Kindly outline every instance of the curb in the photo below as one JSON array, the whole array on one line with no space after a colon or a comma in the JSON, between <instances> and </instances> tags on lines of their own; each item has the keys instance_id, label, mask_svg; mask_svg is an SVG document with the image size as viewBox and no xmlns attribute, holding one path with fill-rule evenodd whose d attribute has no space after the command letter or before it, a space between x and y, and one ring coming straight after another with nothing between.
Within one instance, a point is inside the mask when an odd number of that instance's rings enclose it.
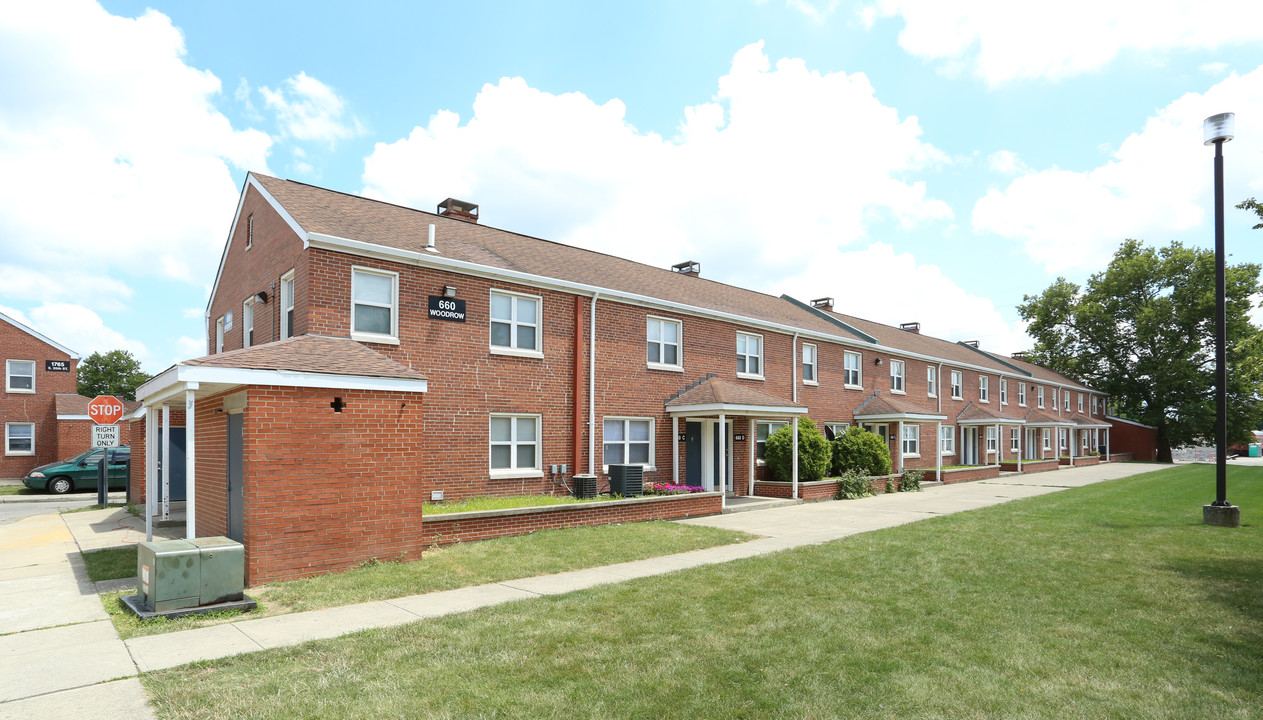
<instances>
[{"instance_id":1,"label":"curb","mask_svg":"<svg viewBox=\"0 0 1263 720\"><path fill-rule=\"evenodd\" d=\"M29 503L69 502L80 498L93 500L97 499L95 493L72 493L74 494L56 495L0 495L0 504ZM126 492L112 492L107 495L107 501L111 503L126 502Z\"/></svg>"}]
</instances>

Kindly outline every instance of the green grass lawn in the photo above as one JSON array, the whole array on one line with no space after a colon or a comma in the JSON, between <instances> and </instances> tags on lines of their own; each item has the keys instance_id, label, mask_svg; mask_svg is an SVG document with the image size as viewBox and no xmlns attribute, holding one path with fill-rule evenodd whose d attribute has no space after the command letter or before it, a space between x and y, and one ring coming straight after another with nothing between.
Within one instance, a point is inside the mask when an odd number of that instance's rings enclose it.
<instances>
[{"instance_id":1,"label":"green grass lawn","mask_svg":"<svg viewBox=\"0 0 1263 720\"><path fill-rule=\"evenodd\" d=\"M657 521L640 523L560 529L425 550L420 561L404 563L391 562L375 563L341 573L329 574L249 588L246 592L259 601L259 610L247 614L252 618L374 601L654 557L749 540L752 536L738 532ZM121 606L118 598L131 592L103 593L102 600L122 638L127 638L173 631L244 619L241 613L217 613L173 619L142 621ZM133 550L130 576L135 576L135 555Z\"/></svg>"},{"instance_id":2,"label":"green grass lawn","mask_svg":"<svg viewBox=\"0 0 1263 720\"><path fill-rule=\"evenodd\" d=\"M27 488L21 485L0 485L0 495L39 495L46 493L40 490L35 490Z\"/></svg>"},{"instance_id":3,"label":"green grass lawn","mask_svg":"<svg viewBox=\"0 0 1263 720\"><path fill-rule=\"evenodd\" d=\"M826 544L312 643L142 675L149 697L163 718L423 718L427 717L778 718L1263 718L1263 533L1256 519L1263 510L1263 468L1229 468L1229 497L1245 508L1246 526L1235 530L1203 526L1200 506L1214 497L1213 467L1186 466L854 536Z\"/></svg>"},{"instance_id":4,"label":"green grass lawn","mask_svg":"<svg viewBox=\"0 0 1263 720\"><path fill-rule=\"evenodd\" d=\"M109 548L90 552L86 552L82 555L89 578L93 582L126 578L135 578L137 570L137 546L133 545L123 547Z\"/></svg>"}]
</instances>

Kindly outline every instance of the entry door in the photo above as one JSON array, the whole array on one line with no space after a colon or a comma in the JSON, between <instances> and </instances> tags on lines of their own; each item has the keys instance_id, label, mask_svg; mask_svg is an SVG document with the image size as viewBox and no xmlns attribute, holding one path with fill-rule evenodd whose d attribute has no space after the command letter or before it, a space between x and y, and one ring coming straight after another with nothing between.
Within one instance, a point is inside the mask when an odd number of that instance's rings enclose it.
<instances>
[{"instance_id":1,"label":"entry door","mask_svg":"<svg viewBox=\"0 0 1263 720\"><path fill-rule=\"evenodd\" d=\"M716 489L717 483L721 444L715 441L718 431L718 422L710 419L705 421L687 421L685 432L685 480L687 484L702 487L708 491ZM732 474L731 439L732 421L725 422L727 431L725 441L722 445L724 451L723 455L726 462L726 488L731 491L735 486Z\"/></svg>"},{"instance_id":2,"label":"entry door","mask_svg":"<svg viewBox=\"0 0 1263 720\"><path fill-rule=\"evenodd\" d=\"M235 413L227 415L227 535L232 540L243 542L242 484L243 476L243 414Z\"/></svg>"},{"instance_id":3,"label":"entry door","mask_svg":"<svg viewBox=\"0 0 1263 720\"><path fill-rule=\"evenodd\" d=\"M686 471L685 476L686 484L697 487L703 487L702 468L702 422L690 421L686 423L685 458Z\"/></svg>"},{"instance_id":4,"label":"entry door","mask_svg":"<svg viewBox=\"0 0 1263 720\"><path fill-rule=\"evenodd\" d=\"M734 484L731 449L732 445L733 421L729 419L724 422L725 431L721 442L715 442L719 432L719 421L713 421L709 423L711 452L709 465L711 470L710 484L714 488L718 482L720 462L724 462L725 478L725 487L728 492L734 492Z\"/></svg>"},{"instance_id":5,"label":"entry door","mask_svg":"<svg viewBox=\"0 0 1263 720\"><path fill-rule=\"evenodd\" d=\"M1039 450L1038 445L1038 430L1034 429L1026 429L1026 445L1024 455L1025 459L1030 460L1037 459Z\"/></svg>"},{"instance_id":6,"label":"entry door","mask_svg":"<svg viewBox=\"0 0 1263 720\"><path fill-rule=\"evenodd\" d=\"M978 464L978 432L977 428L972 427L962 428L962 459L964 464L969 465L974 465Z\"/></svg>"},{"instance_id":7,"label":"entry door","mask_svg":"<svg viewBox=\"0 0 1263 720\"><path fill-rule=\"evenodd\" d=\"M171 456L170 501L186 501L186 465L185 458L186 436L186 429L182 427L171 427L170 432ZM159 502L161 500L161 481L163 464L166 460L162 439L161 427L158 433L158 476L157 481Z\"/></svg>"}]
</instances>

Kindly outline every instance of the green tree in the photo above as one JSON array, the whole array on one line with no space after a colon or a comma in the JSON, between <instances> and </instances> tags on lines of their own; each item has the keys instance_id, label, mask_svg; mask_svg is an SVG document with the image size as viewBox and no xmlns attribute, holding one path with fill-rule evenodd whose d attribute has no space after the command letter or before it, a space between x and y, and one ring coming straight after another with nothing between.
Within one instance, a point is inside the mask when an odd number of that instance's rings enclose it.
<instances>
[{"instance_id":1,"label":"green tree","mask_svg":"<svg viewBox=\"0 0 1263 720\"><path fill-rule=\"evenodd\" d=\"M1255 212L1259 217L1262 222L1263 220L1263 204L1258 203L1255 198L1251 197L1241 203L1236 205L1236 208ZM1254 225L1252 229L1263 229L1263 222Z\"/></svg>"},{"instance_id":2,"label":"green tree","mask_svg":"<svg viewBox=\"0 0 1263 720\"><path fill-rule=\"evenodd\" d=\"M1213 442L1215 422L1215 259L1213 250L1189 248L1175 242L1164 248L1148 247L1130 238L1121 245L1106 270L1091 276L1083 288L1060 277L1039 296L1027 296L1017 310L1029 324L1027 331L1036 342L1030 359L1109 394L1119 416L1157 427L1158 461L1171 462L1171 448L1199 440ZM1228 430L1230 443L1245 441L1263 414L1259 399L1263 389L1263 332L1248 320L1256 294L1260 292L1260 265L1244 263L1226 267L1226 307L1228 382Z\"/></svg>"},{"instance_id":3,"label":"green tree","mask_svg":"<svg viewBox=\"0 0 1263 720\"><path fill-rule=\"evenodd\" d=\"M889 448L885 440L875 434L859 426L850 428L842 435L832 442L832 454L831 475L841 475L848 471L855 471L867 476L879 476L891 474L892 464Z\"/></svg>"},{"instance_id":4,"label":"green tree","mask_svg":"<svg viewBox=\"0 0 1263 720\"><path fill-rule=\"evenodd\" d=\"M94 352L78 365L78 394L88 397L94 397L100 395L110 395L121 396L128 400L135 400L136 388L152 377L142 371L139 362L128 350L114 350L106 353Z\"/></svg>"},{"instance_id":5,"label":"green tree","mask_svg":"<svg viewBox=\"0 0 1263 720\"><path fill-rule=\"evenodd\" d=\"M830 446L828 441L809 418L804 417L799 420L798 427L799 444L798 453L799 481L806 482L820 480L829 469L830 455ZM766 442L765 459L774 476L783 481L792 480L793 456L793 435L792 424L782 427L770 435Z\"/></svg>"}]
</instances>

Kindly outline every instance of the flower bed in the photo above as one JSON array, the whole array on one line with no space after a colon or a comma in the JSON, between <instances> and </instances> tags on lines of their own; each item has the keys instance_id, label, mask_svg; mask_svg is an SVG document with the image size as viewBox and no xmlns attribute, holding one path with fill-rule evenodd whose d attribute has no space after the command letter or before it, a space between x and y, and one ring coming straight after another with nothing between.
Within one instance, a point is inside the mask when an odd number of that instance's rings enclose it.
<instances>
[{"instance_id":1,"label":"flower bed","mask_svg":"<svg viewBox=\"0 0 1263 720\"><path fill-rule=\"evenodd\" d=\"M1031 473L1049 471L1058 469L1060 462L1056 459L1046 459L1044 460L1022 460L1020 471L1024 473ZM1000 466L1002 471L1007 472L1014 472L1018 471L1018 466L1016 461L1004 461Z\"/></svg>"},{"instance_id":2,"label":"flower bed","mask_svg":"<svg viewBox=\"0 0 1263 720\"><path fill-rule=\"evenodd\" d=\"M691 494L704 492L703 488L699 486L693 486L681 484L679 485L667 483L648 483L643 485L642 491L644 496L655 496L676 495Z\"/></svg>"},{"instance_id":3,"label":"flower bed","mask_svg":"<svg viewBox=\"0 0 1263 720\"><path fill-rule=\"evenodd\" d=\"M721 496L715 492L690 493L677 495L644 497L577 504L468 512L423 516L421 530L424 547L531 533L538 530L712 515L721 513Z\"/></svg>"},{"instance_id":4,"label":"flower bed","mask_svg":"<svg viewBox=\"0 0 1263 720\"><path fill-rule=\"evenodd\" d=\"M970 466L943 470L941 481L946 484L950 483L994 478L999 476L1000 470L1000 465L988 465L984 466ZM924 481L930 481L939 480L937 469L926 469Z\"/></svg>"}]
</instances>

